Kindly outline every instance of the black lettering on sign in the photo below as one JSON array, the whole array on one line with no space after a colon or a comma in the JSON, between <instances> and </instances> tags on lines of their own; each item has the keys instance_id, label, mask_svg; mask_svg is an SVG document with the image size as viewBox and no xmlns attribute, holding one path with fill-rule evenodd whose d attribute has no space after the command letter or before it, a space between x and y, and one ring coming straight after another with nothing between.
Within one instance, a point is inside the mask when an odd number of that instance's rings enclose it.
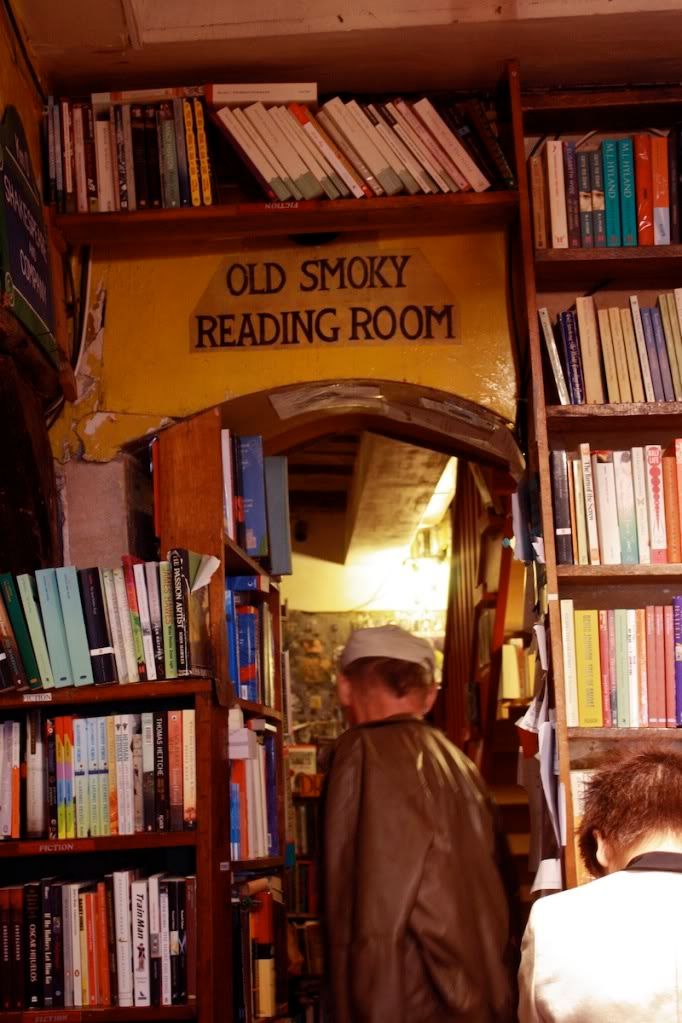
<instances>
[{"instance_id":1,"label":"black lettering on sign","mask_svg":"<svg viewBox=\"0 0 682 1023\"><path fill-rule=\"evenodd\" d=\"M215 331L218 324L217 317L209 315L200 315L196 316L198 329L196 347L200 349L206 347L205 340L208 340L210 347L214 348L218 346L215 336Z\"/></svg>"}]
</instances>

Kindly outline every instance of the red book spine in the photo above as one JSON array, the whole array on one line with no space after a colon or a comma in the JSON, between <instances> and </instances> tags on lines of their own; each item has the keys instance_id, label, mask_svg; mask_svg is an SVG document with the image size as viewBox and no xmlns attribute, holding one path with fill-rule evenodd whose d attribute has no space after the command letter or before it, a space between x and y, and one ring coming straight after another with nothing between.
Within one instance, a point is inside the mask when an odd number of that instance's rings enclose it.
<instances>
[{"instance_id":1,"label":"red book spine","mask_svg":"<svg viewBox=\"0 0 682 1023\"><path fill-rule=\"evenodd\" d=\"M102 881L97 884L95 896L96 952L99 998L99 1005L106 1006L111 1006L111 995L109 969L108 936L106 895L106 883Z\"/></svg>"},{"instance_id":2,"label":"red book spine","mask_svg":"<svg viewBox=\"0 0 682 1023\"><path fill-rule=\"evenodd\" d=\"M182 714L180 710L168 710L168 755L170 822L170 831L182 831L184 826L183 813L183 771L182 748Z\"/></svg>"},{"instance_id":3,"label":"red book spine","mask_svg":"<svg viewBox=\"0 0 682 1023\"><path fill-rule=\"evenodd\" d=\"M231 780L239 786L240 794L240 858L244 860L249 858L250 853L248 839L248 810L247 801L246 768L244 760L234 760L231 764Z\"/></svg>"},{"instance_id":4,"label":"red book spine","mask_svg":"<svg viewBox=\"0 0 682 1023\"><path fill-rule=\"evenodd\" d=\"M90 1007L99 1005L98 996L98 967L96 955L95 898L95 892L86 892L85 897L85 915L87 948L88 990Z\"/></svg>"},{"instance_id":5,"label":"red book spine","mask_svg":"<svg viewBox=\"0 0 682 1023\"><path fill-rule=\"evenodd\" d=\"M663 608L664 616L664 646L665 668L664 674L665 684L665 726L676 728L675 670L675 660L673 614L673 605L667 605Z\"/></svg>"},{"instance_id":6,"label":"red book spine","mask_svg":"<svg viewBox=\"0 0 682 1023\"><path fill-rule=\"evenodd\" d=\"M655 715L656 699L655 691L656 683L656 637L655 608L650 605L645 608L646 628L647 687L648 693L648 709L647 724L656 725Z\"/></svg>"},{"instance_id":7,"label":"red book spine","mask_svg":"<svg viewBox=\"0 0 682 1023\"><path fill-rule=\"evenodd\" d=\"M121 559L131 620L137 620L139 629L139 609L134 574L134 565L142 560L130 555L124 555ZM141 682L147 680L147 674L146 665L143 658L137 657L139 679ZM133 626L133 637L135 642L135 626Z\"/></svg>"},{"instance_id":8,"label":"red book spine","mask_svg":"<svg viewBox=\"0 0 682 1023\"><path fill-rule=\"evenodd\" d=\"M636 190L638 244L642 246L654 244L653 203L653 184L651 154L651 140L649 134L636 134L634 138L634 147Z\"/></svg>"},{"instance_id":9,"label":"red book spine","mask_svg":"<svg viewBox=\"0 0 682 1023\"><path fill-rule=\"evenodd\" d=\"M603 727L612 727L610 674L608 621L608 612L604 610L599 610L599 636L602 706L603 722Z\"/></svg>"},{"instance_id":10,"label":"red book spine","mask_svg":"<svg viewBox=\"0 0 682 1023\"><path fill-rule=\"evenodd\" d=\"M655 675L654 696L655 700L654 707L655 711L654 724L658 727L666 727L665 690L665 650L664 627L664 611L662 606L658 605L654 607L655 617Z\"/></svg>"},{"instance_id":11,"label":"red book spine","mask_svg":"<svg viewBox=\"0 0 682 1023\"><path fill-rule=\"evenodd\" d=\"M675 454L666 451L662 459L663 467L663 489L667 544L668 562L672 564L679 564L682 559L680 520L680 515L677 480L677 460Z\"/></svg>"}]
</instances>

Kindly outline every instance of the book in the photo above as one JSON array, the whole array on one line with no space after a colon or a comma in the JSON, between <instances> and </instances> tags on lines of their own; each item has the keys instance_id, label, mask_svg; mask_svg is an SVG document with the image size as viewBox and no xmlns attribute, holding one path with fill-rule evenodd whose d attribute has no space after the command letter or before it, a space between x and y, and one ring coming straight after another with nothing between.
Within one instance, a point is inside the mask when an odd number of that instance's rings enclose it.
<instances>
[{"instance_id":1,"label":"book","mask_svg":"<svg viewBox=\"0 0 682 1023\"><path fill-rule=\"evenodd\" d=\"M625 349L632 399L636 403L644 402L645 398L643 378L640 367L637 344L630 310L621 308L619 311L624 345Z\"/></svg>"},{"instance_id":2,"label":"book","mask_svg":"<svg viewBox=\"0 0 682 1023\"><path fill-rule=\"evenodd\" d=\"M78 578L84 615L92 678L95 683L109 683L118 679L115 652L109 632L106 608L99 568L78 569ZM120 626L116 610L116 620L120 632ZM113 596L113 576L110 582Z\"/></svg>"},{"instance_id":3,"label":"book","mask_svg":"<svg viewBox=\"0 0 682 1023\"><path fill-rule=\"evenodd\" d=\"M318 104L317 83L288 83L263 83L209 84L204 87L203 92L207 104L217 108L228 106L242 106L258 102L271 105L292 103L307 104L314 107Z\"/></svg>"},{"instance_id":4,"label":"book","mask_svg":"<svg viewBox=\"0 0 682 1023\"><path fill-rule=\"evenodd\" d=\"M645 133L638 133L634 137L635 175L637 211L636 209L638 244L643 246L654 244L653 200L653 182L651 158L651 137Z\"/></svg>"},{"instance_id":5,"label":"book","mask_svg":"<svg viewBox=\"0 0 682 1023\"><path fill-rule=\"evenodd\" d=\"M548 246L548 201L543 163L543 155L537 152L531 155L529 160L530 185L532 205L534 246L536 250L545 250ZM592 216L590 212L590 231L592 231Z\"/></svg>"},{"instance_id":6,"label":"book","mask_svg":"<svg viewBox=\"0 0 682 1023\"><path fill-rule=\"evenodd\" d=\"M620 205L620 190L617 145L616 140L606 138L601 144L603 171L605 206L606 246L617 247L622 244Z\"/></svg>"},{"instance_id":7,"label":"book","mask_svg":"<svg viewBox=\"0 0 682 1023\"><path fill-rule=\"evenodd\" d=\"M168 679L177 678L177 664L172 586L170 564L168 560L159 562L159 579L162 625L164 660L164 678Z\"/></svg>"},{"instance_id":8,"label":"book","mask_svg":"<svg viewBox=\"0 0 682 1023\"><path fill-rule=\"evenodd\" d=\"M597 519L596 499L593 472L593 468L589 443L580 443L580 455L583 477L583 489L585 504L585 512L587 527L587 535L589 547L589 559L591 565L600 565L600 549Z\"/></svg>"},{"instance_id":9,"label":"book","mask_svg":"<svg viewBox=\"0 0 682 1023\"><path fill-rule=\"evenodd\" d=\"M555 541L557 564L573 564L573 554L572 535L569 506L569 489L567 455L566 450L553 450L550 455L553 499Z\"/></svg>"},{"instance_id":10,"label":"book","mask_svg":"<svg viewBox=\"0 0 682 1023\"><path fill-rule=\"evenodd\" d=\"M617 403L621 401L621 394L620 390L621 378L617 370L609 313L609 309L599 309L597 313L607 392L609 403Z\"/></svg>"},{"instance_id":11,"label":"book","mask_svg":"<svg viewBox=\"0 0 682 1023\"><path fill-rule=\"evenodd\" d=\"M566 192L566 207L567 229L569 248L581 248L581 230L578 175L575 144L570 142L564 142L563 147L565 188Z\"/></svg>"},{"instance_id":12,"label":"book","mask_svg":"<svg viewBox=\"0 0 682 1023\"><path fill-rule=\"evenodd\" d=\"M617 713L617 727L630 727L630 683L628 665L628 622L626 609L615 609L614 614L615 620L616 654Z\"/></svg>"},{"instance_id":13,"label":"book","mask_svg":"<svg viewBox=\"0 0 682 1023\"><path fill-rule=\"evenodd\" d=\"M651 135L651 149L652 178L653 192L653 211L654 245L670 245L670 197L668 171L668 154L667 139L661 136Z\"/></svg>"},{"instance_id":14,"label":"book","mask_svg":"<svg viewBox=\"0 0 682 1023\"><path fill-rule=\"evenodd\" d=\"M613 451L593 451L591 455L598 531L600 564L621 564L621 546L620 541Z\"/></svg>"},{"instance_id":15,"label":"book","mask_svg":"<svg viewBox=\"0 0 682 1023\"><path fill-rule=\"evenodd\" d=\"M650 371L654 396L654 401L666 401L664 390L662 375L654 332L651 309L644 307L639 307L642 328L645 342L647 361Z\"/></svg>"},{"instance_id":16,"label":"book","mask_svg":"<svg viewBox=\"0 0 682 1023\"><path fill-rule=\"evenodd\" d=\"M71 680L76 686L93 684L92 668L77 575L75 568L71 567L55 568L59 598L68 650L68 656L71 667Z\"/></svg>"},{"instance_id":17,"label":"book","mask_svg":"<svg viewBox=\"0 0 682 1023\"><path fill-rule=\"evenodd\" d=\"M632 454L630 450L613 451L613 459L615 482L618 526L619 527L621 564L639 564L639 554L633 480Z\"/></svg>"},{"instance_id":18,"label":"book","mask_svg":"<svg viewBox=\"0 0 682 1023\"><path fill-rule=\"evenodd\" d=\"M630 296L629 300L633 326L639 359L639 364L641 372L645 398L646 402L653 402L656 398L648 355L647 346L643 329L638 296Z\"/></svg>"},{"instance_id":19,"label":"book","mask_svg":"<svg viewBox=\"0 0 682 1023\"><path fill-rule=\"evenodd\" d=\"M629 371L624 339L621 324L619 309L614 307L608 310L609 323L611 331L616 372L619 380L620 400L629 404L633 399L629 376Z\"/></svg>"},{"instance_id":20,"label":"book","mask_svg":"<svg viewBox=\"0 0 682 1023\"><path fill-rule=\"evenodd\" d=\"M565 710L567 727L577 727L579 722L578 688L576 654L574 609L573 601L569 599L560 599L560 610L562 641L564 688Z\"/></svg>"},{"instance_id":21,"label":"book","mask_svg":"<svg viewBox=\"0 0 682 1023\"><path fill-rule=\"evenodd\" d=\"M675 401L675 396L670 363L660 312L656 306L649 309L657 356L660 369L664 400L669 401Z\"/></svg>"},{"instance_id":22,"label":"book","mask_svg":"<svg viewBox=\"0 0 682 1023\"><path fill-rule=\"evenodd\" d=\"M114 910L115 920L117 983L117 1005L122 1008L132 1006L134 1002L134 987L131 948L132 937L131 928L130 895L131 875L130 871L119 870L113 872Z\"/></svg>"},{"instance_id":23,"label":"book","mask_svg":"<svg viewBox=\"0 0 682 1023\"><path fill-rule=\"evenodd\" d=\"M585 400L589 403L603 403L605 399L601 375L601 366L599 356L599 347L597 325L593 298L589 296L583 297L578 296L576 300L576 312L578 321L585 389Z\"/></svg>"},{"instance_id":24,"label":"book","mask_svg":"<svg viewBox=\"0 0 682 1023\"><path fill-rule=\"evenodd\" d=\"M682 545L679 502L678 493L678 478L677 461L674 449L666 449L662 455L663 502L666 528L667 552L667 558L669 563L679 564L682 560Z\"/></svg>"},{"instance_id":25,"label":"book","mask_svg":"<svg viewBox=\"0 0 682 1023\"><path fill-rule=\"evenodd\" d=\"M675 724L678 726L682 724L682 596L673 596L673 623L674 657L675 701Z\"/></svg>"},{"instance_id":26,"label":"book","mask_svg":"<svg viewBox=\"0 0 682 1023\"><path fill-rule=\"evenodd\" d=\"M183 771L182 788L183 810L183 830L195 830L197 823L196 761L196 735L195 712L194 708L182 709L182 759Z\"/></svg>"},{"instance_id":27,"label":"book","mask_svg":"<svg viewBox=\"0 0 682 1023\"><path fill-rule=\"evenodd\" d=\"M589 150L592 191L593 226L595 247L606 247L606 226L604 180L602 157L600 149Z\"/></svg>"},{"instance_id":28,"label":"book","mask_svg":"<svg viewBox=\"0 0 682 1023\"><path fill-rule=\"evenodd\" d=\"M136 667L135 674L141 681L145 681L148 677L142 629L134 568L135 564L141 564L141 560L125 554L122 558L122 569L126 595Z\"/></svg>"},{"instance_id":29,"label":"book","mask_svg":"<svg viewBox=\"0 0 682 1023\"><path fill-rule=\"evenodd\" d=\"M268 553L268 543L265 496L265 485L262 440L261 436L244 436L235 438L235 450L239 487L240 518L244 521L240 536L241 544L247 554L256 557L265 557Z\"/></svg>"},{"instance_id":30,"label":"book","mask_svg":"<svg viewBox=\"0 0 682 1023\"><path fill-rule=\"evenodd\" d=\"M647 476L644 451L643 447L635 447L631 449L632 459L632 473L639 562L641 564L650 564L651 560L649 538L647 483Z\"/></svg>"},{"instance_id":31,"label":"book","mask_svg":"<svg viewBox=\"0 0 682 1023\"><path fill-rule=\"evenodd\" d=\"M652 564L667 562L667 540L665 515L663 481L662 450L660 445L646 445L645 450L648 518L649 528L650 555Z\"/></svg>"},{"instance_id":32,"label":"book","mask_svg":"<svg viewBox=\"0 0 682 1023\"><path fill-rule=\"evenodd\" d=\"M665 723L667 727L676 727L676 690L674 628L674 610L672 605L665 605L663 609L664 629L664 651L665 665L664 669L665 685Z\"/></svg>"},{"instance_id":33,"label":"book","mask_svg":"<svg viewBox=\"0 0 682 1023\"><path fill-rule=\"evenodd\" d=\"M271 573L276 576L292 574L292 566L289 503L288 465L286 456L266 456L263 461L264 469L266 516L269 547L269 561Z\"/></svg>"},{"instance_id":34,"label":"book","mask_svg":"<svg viewBox=\"0 0 682 1023\"><path fill-rule=\"evenodd\" d=\"M449 128L429 99L423 98L417 102L413 104L413 108L427 128L443 148L445 152L451 154L454 162L467 181L470 187L477 192L482 192L490 188L490 182L458 139Z\"/></svg>"},{"instance_id":35,"label":"book","mask_svg":"<svg viewBox=\"0 0 682 1023\"><path fill-rule=\"evenodd\" d=\"M562 143L555 140L547 140L544 149L546 165L546 174L550 220L551 242L552 248L568 248L568 230L566 206Z\"/></svg>"},{"instance_id":36,"label":"book","mask_svg":"<svg viewBox=\"0 0 682 1023\"><path fill-rule=\"evenodd\" d=\"M105 621L108 627L114 652L114 676L122 685L129 682L124 638L119 611L114 579L114 570L105 568L101 573L101 590L103 595L105 612ZM106 661L103 668L106 673Z\"/></svg>"},{"instance_id":37,"label":"book","mask_svg":"<svg viewBox=\"0 0 682 1023\"><path fill-rule=\"evenodd\" d=\"M584 380L576 315L574 311L570 310L559 315L559 326L564 354L564 362L567 369L567 378L572 404L585 404L585 393Z\"/></svg>"},{"instance_id":38,"label":"book","mask_svg":"<svg viewBox=\"0 0 682 1023\"><path fill-rule=\"evenodd\" d=\"M42 685L41 675L19 594L18 587L10 573L0 573L0 587L2 604L8 616L11 628L18 650L18 654L25 673L26 681L30 689L40 689Z\"/></svg>"},{"instance_id":39,"label":"book","mask_svg":"<svg viewBox=\"0 0 682 1023\"><path fill-rule=\"evenodd\" d=\"M608 611L601 608L598 612L599 647L599 660L601 691L602 721L603 727L612 727L613 723L611 704L610 655L609 651Z\"/></svg>"},{"instance_id":40,"label":"book","mask_svg":"<svg viewBox=\"0 0 682 1023\"><path fill-rule=\"evenodd\" d=\"M542 307L538 311L542 331L560 403L564 405L572 404L566 381L548 311L547 307Z\"/></svg>"},{"instance_id":41,"label":"book","mask_svg":"<svg viewBox=\"0 0 682 1023\"><path fill-rule=\"evenodd\" d=\"M72 670L69 656L66 633L59 595L56 572L54 568L38 569L35 576L51 666L56 687L64 687L72 684Z\"/></svg>"},{"instance_id":42,"label":"book","mask_svg":"<svg viewBox=\"0 0 682 1023\"><path fill-rule=\"evenodd\" d=\"M154 645L152 637L152 629L145 574L145 563L135 558L133 569L143 647L146 676L151 681L155 681L157 677Z\"/></svg>"},{"instance_id":43,"label":"book","mask_svg":"<svg viewBox=\"0 0 682 1023\"><path fill-rule=\"evenodd\" d=\"M166 713L154 711L154 751L155 773L155 799L156 831L170 831L170 808L168 782L168 726Z\"/></svg>"},{"instance_id":44,"label":"book","mask_svg":"<svg viewBox=\"0 0 682 1023\"><path fill-rule=\"evenodd\" d=\"M28 681L25 669L21 659L19 649L4 602L0 596L0 642L8 667L10 684L16 688L21 689L27 687Z\"/></svg>"},{"instance_id":45,"label":"book","mask_svg":"<svg viewBox=\"0 0 682 1023\"><path fill-rule=\"evenodd\" d=\"M165 678L165 659L161 601L159 582L159 562L152 561L145 563L144 567L146 587L148 600L154 662L155 666L156 678L161 679Z\"/></svg>"},{"instance_id":46,"label":"book","mask_svg":"<svg viewBox=\"0 0 682 1023\"><path fill-rule=\"evenodd\" d=\"M183 768L182 711L171 709L168 713L168 783L170 822L170 831L183 831Z\"/></svg>"},{"instance_id":47,"label":"book","mask_svg":"<svg viewBox=\"0 0 682 1023\"><path fill-rule=\"evenodd\" d=\"M582 466L580 458L571 457L569 464L572 475L575 506L575 515L576 525L574 533L574 562L576 553L575 548L577 544L577 563L583 565L589 565L589 546L587 536L587 527Z\"/></svg>"},{"instance_id":48,"label":"book","mask_svg":"<svg viewBox=\"0 0 682 1023\"><path fill-rule=\"evenodd\" d=\"M575 627L575 654L578 701L578 718L580 727L601 727L603 722L601 691L601 676L599 652L599 631L598 612L589 610L575 610L574 615Z\"/></svg>"},{"instance_id":49,"label":"book","mask_svg":"<svg viewBox=\"0 0 682 1023\"><path fill-rule=\"evenodd\" d=\"M133 945L133 1000L135 1006L151 1006L150 968L149 959L149 914L147 880L142 879L131 882L131 909L133 933L132 937Z\"/></svg>"},{"instance_id":50,"label":"book","mask_svg":"<svg viewBox=\"0 0 682 1023\"><path fill-rule=\"evenodd\" d=\"M136 636L133 631L133 614L130 609L128 601L128 594L129 590L125 573L123 568L115 568L113 572L113 577L116 600L121 628L126 665L126 672L129 683L140 680L137 643Z\"/></svg>"},{"instance_id":51,"label":"book","mask_svg":"<svg viewBox=\"0 0 682 1023\"><path fill-rule=\"evenodd\" d=\"M590 154L585 151L578 151L576 155L577 174L578 178L579 206L580 245L585 248L593 248L595 243L594 238L594 227L592 193L591 163Z\"/></svg>"},{"instance_id":52,"label":"book","mask_svg":"<svg viewBox=\"0 0 682 1023\"><path fill-rule=\"evenodd\" d=\"M636 246L638 242L637 220L636 213L636 194L633 140L629 137L617 139L617 146L620 193L620 211L622 242L623 246Z\"/></svg>"}]
</instances>

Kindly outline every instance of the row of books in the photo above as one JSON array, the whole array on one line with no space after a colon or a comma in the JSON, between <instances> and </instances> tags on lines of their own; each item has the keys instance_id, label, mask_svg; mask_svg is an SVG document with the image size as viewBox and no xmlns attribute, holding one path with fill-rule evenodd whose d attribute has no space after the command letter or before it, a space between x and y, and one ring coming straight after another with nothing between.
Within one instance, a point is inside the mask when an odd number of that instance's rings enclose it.
<instances>
[{"instance_id":1,"label":"row of books","mask_svg":"<svg viewBox=\"0 0 682 1023\"><path fill-rule=\"evenodd\" d=\"M237 542L248 555L257 558L267 558L271 575L291 574L291 546L289 516L288 477L288 464L285 456L264 456L262 436L237 436L227 429L222 429L221 435L224 499L224 530L229 539Z\"/></svg>"},{"instance_id":2,"label":"row of books","mask_svg":"<svg viewBox=\"0 0 682 1023\"><path fill-rule=\"evenodd\" d=\"M167 561L146 563L130 555L123 556L121 568L109 569L64 567L40 569L33 575L0 574L0 689L46 689L118 682L123 683L172 678L194 674L211 674L210 647L208 640L208 606L206 585L219 562L216 558L200 556L179 547L169 551Z\"/></svg>"},{"instance_id":3,"label":"row of books","mask_svg":"<svg viewBox=\"0 0 682 1023\"><path fill-rule=\"evenodd\" d=\"M530 157L529 166L535 243L536 249L667 245L680 242L679 207L679 175L678 164L682 137L677 127L667 132L646 132L597 140L593 133L587 141L548 140Z\"/></svg>"},{"instance_id":4,"label":"row of books","mask_svg":"<svg viewBox=\"0 0 682 1023\"><path fill-rule=\"evenodd\" d=\"M280 855L277 786L277 727L261 718L251 718L245 723L242 711L238 708L230 710L229 737L230 779L229 788L230 810L230 836L231 858L235 860L255 859Z\"/></svg>"},{"instance_id":5,"label":"row of books","mask_svg":"<svg viewBox=\"0 0 682 1023\"><path fill-rule=\"evenodd\" d=\"M682 563L682 440L677 440L665 450L661 445L648 445L620 451L599 450L591 451L588 443L581 444L578 452L551 451L551 461L556 555L558 564L598 565Z\"/></svg>"},{"instance_id":6,"label":"row of books","mask_svg":"<svg viewBox=\"0 0 682 1023\"><path fill-rule=\"evenodd\" d=\"M682 725L682 597L675 596L671 605L626 609L576 610L571 599L561 599L560 606L567 725L585 727L674 727Z\"/></svg>"},{"instance_id":7,"label":"row of books","mask_svg":"<svg viewBox=\"0 0 682 1023\"><path fill-rule=\"evenodd\" d=\"M93 93L89 99L56 99L50 95L44 111L44 133L47 155L47 200L64 213L88 213L205 206L211 206L216 200L206 129L206 112L201 91L191 88L144 90L137 93Z\"/></svg>"},{"instance_id":8,"label":"row of books","mask_svg":"<svg viewBox=\"0 0 682 1023\"><path fill-rule=\"evenodd\" d=\"M38 711L29 713L23 722L8 719L0 724L0 839L70 839L153 832L193 830L196 826L196 761L195 712L193 708L91 717L47 716Z\"/></svg>"},{"instance_id":9,"label":"row of books","mask_svg":"<svg viewBox=\"0 0 682 1023\"><path fill-rule=\"evenodd\" d=\"M305 921L303 922L294 922L293 927L303 959L303 974L309 977L322 977L324 972L324 947L321 922L317 921Z\"/></svg>"},{"instance_id":10,"label":"row of books","mask_svg":"<svg viewBox=\"0 0 682 1023\"><path fill-rule=\"evenodd\" d=\"M257 878L245 882L233 896L232 905L232 980L233 1018L240 1023L247 1023L260 1018L271 1018L277 1016L277 1007L287 1002L287 948L286 919L281 878L273 876Z\"/></svg>"},{"instance_id":11,"label":"row of books","mask_svg":"<svg viewBox=\"0 0 682 1023\"><path fill-rule=\"evenodd\" d=\"M294 801L293 823L294 831L294 838L296 855L306 857L317 855L320 830L320 801L316 799L300 799Z\"/></svg>"},{"instance_id":12,"label":"row of books","mask_svg":"<svg viewBox=\"0 0 682 1023\"><path fill-rule=\"evenodd\" d=\"M426 97L409 101L399 98L370 102L359 99L343 100L337 96L322 104L319 111L297 101L216 104L215 119L270 200L283 201L322 198L359 198L385 195L450 193L473 190L480 193L493 186L515 188L514 174L498 140L492 112L477 98L461 102L433 101Z\"/></svg>"},{"instance_id":13,"label":"row of books","mask_svg":"<svg viewBox=\"0 0 682 1023\"><path fill-rule=\"evenodd\" d=\"M0 1004L3 1010L106 1007L159 1006L183 1004L196 997L196 877L177 877L159 873L146 878L136 870L117 870L100 880L68 881L53 877L0 889Z\"/></svg>"},{"instance_id":14,"label":"row of books","mask_svg":"<svg viewBox=\"0 0 682 1023\"><path fill-rule=\"evenodd\" d=\"M287 871L286 882L287 907L290 914L317 914L319 907L319 898L318 891L319 885L317 863L313 860L298 862Z\"/></svg>"},{"instance_id":15,"label":"row of books","mask_svg":"<svg viewBox=\"0 0 682 1023\"><path fill-rule=\"evenodd\" d=\"M651 307L641 306L637 295L630 296L628 308L598 306L592 296L576 298L575 307L559 314L555 334L548 309L544 307L539 310L540 322L560 403L564 405L572 404L648 402L682 400L682 288L658 295L657 303Z\"/></svg>"},{"instance_id":16,"label":"row of books","mask_svg":"<svg viewBox=\"0 0 682 1023\"><path fill-rule=\"evenodd\" d=\"M232 576L227 578L226 601L226 623L228 643L228 665L231 681L235 691L241 699L273 707L275 703L275 648L272 615L269 605L263 596L270 589L268 576Z\"/></svg>"}]
</instances>

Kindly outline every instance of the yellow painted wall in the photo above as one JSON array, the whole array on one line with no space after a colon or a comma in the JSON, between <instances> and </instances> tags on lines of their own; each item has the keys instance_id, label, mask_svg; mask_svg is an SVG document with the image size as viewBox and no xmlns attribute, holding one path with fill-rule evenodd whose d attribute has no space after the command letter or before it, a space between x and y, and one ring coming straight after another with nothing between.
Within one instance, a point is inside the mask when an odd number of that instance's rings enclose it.
<instances>
[{"instance_id":1,"label":"yellow painted wall","mask_svg":"<svg viewBox=\"0 0 682 1023\"><path fill-rule=\"evenodd\" d=\"M41 167L40 158L40 132L41 104L29 74L26 70L22 56L16 44L5 16L4 11L0 8L0 117L4 112L5 105L14 105L20 114L27 137L35 174L40 178Z\"/></svg>"},{"instance_id":2,"label":"yellow painted wall","mask_svg":"<svg viewBox=\"0 0 682 1023\"><path fill-rule=\"evenodd\" d=\"M233 243L220 253L159 255L154 258L113 258L104 251L97 252L92 274L92 302L102 302L106 291L106 319L100 332L95 317L91 325L88 350L81 364L82 401L67 407L52 432L54 454L62 460L79 453L92 460L109 460L124 443L156 428L169 417L181 417L241 395L300 382L356 378L403 381L445 390L485 406L510 421L515 417L516 382L506 294L505 235L494 231L477 234L373 238L377 252L396 252L401 246L420 253L454 299L457 309L459 343L391 343L356 348L327 346L190 352L190 317L228 252L242 259L263 259L283 242ZM352 238L338 243L348 247ZM226 293L225 312L230 309Z\"/></svg>"}]
</instances>

